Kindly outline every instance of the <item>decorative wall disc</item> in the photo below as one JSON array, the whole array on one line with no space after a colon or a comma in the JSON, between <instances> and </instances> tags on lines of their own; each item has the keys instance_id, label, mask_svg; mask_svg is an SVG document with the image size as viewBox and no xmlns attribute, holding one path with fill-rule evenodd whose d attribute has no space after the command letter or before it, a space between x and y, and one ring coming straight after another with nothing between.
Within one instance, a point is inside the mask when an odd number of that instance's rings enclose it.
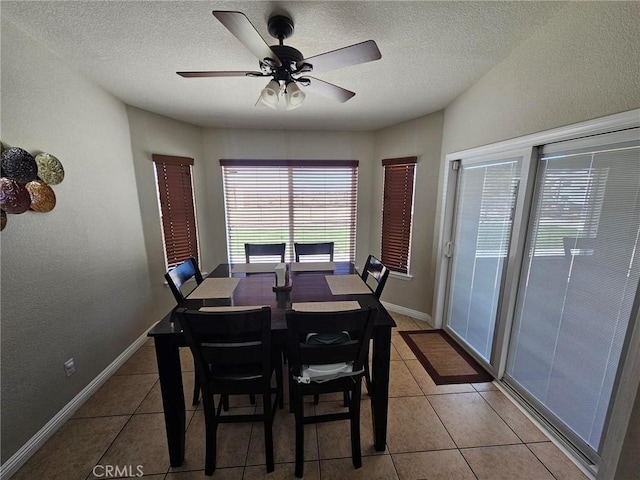
<instances>
[{"instance_id":1,"label":"decorative wall disc","mask_svg":"<svg viewBox=\"0 0 640 480\"><path fill-rule=\"evenodd\" d=\"M46 182L39 180L28 182L25 186L30 196L31 202L30 208L35 211L40 212L49 212L56 206L56 198L53 190Z\"/></svg>"},{"instance_id":2,"label":"decorative wall disc","mask_svg":"<svg viewBox=\"0 0 640 480\"><path fill-rule=\"evenodd\" d=\"M0 180L0 208L7 213L14 214L19 214L23 213L29 209L31 203L31 199L29 193L25 187L25 185L17 182L13 179L2 177Z\"/></svg>"},{"instance_id":3,"label":"decorative wall disc","mask_svg":"<svg viewBox=\"0 0 640 480\"><path fill-rule=\"evenodd\" d=\"M4 210L0 210L0 216L1 220L0 225L0 231L4 230L5 227L7 223L7 215L5 211Z\"/></svg>"},{"instance_id":4,"label":"decorative wall disc","mask_svg":"<svg viewBox=\"0 0 640 480\"><path fill-rule=\"evenodd\" d=\"M64 170L60 161L54 156L48 153L41 153L35 156L35 161L37 165L37 174L39 178L50 185L55 185L61 183L64 178Z\"/></svg>"},{"instance_id":5,"label":"decorative wall disc","mask_svg":"<svg viewBox=\"0 0 640 480\"><path fill-rule=\"evenodd\" d=\"M30 153L18 147L13 147L3 151L1 155L1 164L2 176L10 178L20 183L26 183L36 179L37 173L37 166L34 158Z\"/></svg>"}]
</instances>

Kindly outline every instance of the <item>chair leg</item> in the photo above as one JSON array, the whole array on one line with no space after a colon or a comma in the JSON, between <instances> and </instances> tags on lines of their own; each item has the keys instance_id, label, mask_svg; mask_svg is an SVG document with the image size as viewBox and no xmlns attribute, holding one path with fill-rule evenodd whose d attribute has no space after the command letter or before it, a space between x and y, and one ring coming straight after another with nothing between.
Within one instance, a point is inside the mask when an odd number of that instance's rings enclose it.
<instances>
[{"instance_id":1,"label":"chair leg","mask_svg":"<svg viewBox=\"0 0 640 480\"><path fill-rule=\"evenodd\" d=\"M267 469L267 473L274 471L274 459L273 436L272 431L273 413L271 405L271 394L269 393L269 387L263 393L263 413L265 453Z\"/></svg>"},{"instance_id":2,"label":"chair leg","mask_svg":"<svg viewBox=\"0 0 640 480\"><path fill-rule=\"evenodd\" d=\"M293 382L292 376L288 373L288 384L289 404L289 413L294 413L294 403L293 399L294 399L292 382Z\"/></svg>"},{"instance_id":3,"label":"chair leg","mask_svg":"<svg viewBox=\"0 0 640 480\"><path fill-rule=\"evenodd\" d=\"M249 395L251 405L255 405L256 401L256 398L255 394L250 394L250 397Z\"/></svg>"},{"instance_id":4,"label":"chair leg","mask_svg":"<svg viewBox=\"0 0 640 480\"><path fill-rule=\"evenodd\" d=\"M362 466L361 451L360 428L360 414L361 392L361 384L360 380L354 388L350 405L350 421L352 456L352 460L353 466L357 469Z\"/></svg>"},{"instance_id":5,"label":"chair leg","mask_svg":"<svg viewBox=\"0 0 640 480\"><path fill-rule=\"evenodd\" d=\"M278 407L282 410L284 405L283 392L283 368L282 364L277 364L275 369L276 373L276 388L279 393L278 403Z\"/></svg>"},{"instance_id":6,"label":"chair leg","mask_svg":"<svg viewBox=\"0 0 640 480\"><path fill-rule=\"evenodd\" d=\"M314 405L318 405L319 403L319 394L314 394Z\"/></svg>"},{"instance_id":7,"label":"chair leg","mask_svg":"<svg viewBox=\"0 0 640 480\"><path fill-rule=\"evenodd\" d=\"M368 353L367 351L366 361L365 359L364 366L364 375L366 386L368 396L372 396L373 392L373 384L370 371L370 362L368 357Z\"/></svg>"},{"instance_id":8,"label":"chair leg","mask_svg":"<svg viewBox=\"0 0 640 480\"><path fill-rule=\"evenodd\" d=\"M304 469L304 413L303 396L301 395L294 394L294 397L290 401L294 404L295 426L295 477L302 478Z\"/></svg>"},{"instance_id":9,"label":"chair leg","mask_svg":"<svg viewBox=\"0 0 640 480\"><path fill-rule=\"evenodd\" d=\"M209 404L207 404L208 400L204 399L205 405L205 475L212 476L216 468L217 432L217 420L215 410L215 406L211 400Z\"/></svg>"},{"instance_id":10,"label":"chair leg","mask_svg":"<svg viewBox=\"0 0 640 480\"><path fill-rule=\"evenodd\" d=\"M198 375L197 367L195 367L194 370L195 375L194 376L194 387L193 394L192 405L195 406L199 404L200 388L199 373Z\"/></svg>"},{"instance_id":11,"label":"chair leg","mask_svg":"<svg viewBox=\"0 0 640 480\"><path fill-rule=\"evenodd\" d=\"M229 409L229 396L226 394L221 394L220 399L221 403L222 402L223 409L226 413Z\"/></svg>"}]
</instances>

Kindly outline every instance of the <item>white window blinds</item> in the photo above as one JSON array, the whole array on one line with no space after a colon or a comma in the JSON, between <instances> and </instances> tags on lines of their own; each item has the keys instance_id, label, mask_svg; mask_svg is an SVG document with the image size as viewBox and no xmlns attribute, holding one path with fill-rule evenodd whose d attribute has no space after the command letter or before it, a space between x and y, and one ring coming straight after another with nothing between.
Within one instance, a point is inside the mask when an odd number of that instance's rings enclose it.
<instances>
[{"instance_id":1,"label":"white window blinds","mask_svg":"<svg viewBox=\"0 0 640 480\"><path fill-rule=\"evenodd\" d=\"M334 242L334 261L354 261L355 252L357 183L357 161L220 160L223 176L229 263L245 263L244 243L287 243L286 261L294 261L293 242Z\"/></svg>"},{"instance_id":2,"label":"white window blinds","mask_svg":"<svg viewBox=\"0 0 640 480\"><path fill-rule=\"evenodd\" d=\"M560 143L545 148L540 163L523 272L521 277L507 368L507 379L523 396L555 422L557 427L596 462L598 456L610 401L640 277L640 141L607 144L623 133L584 139L582 143L595 145L588 148L571 148L579 141Z\"/></svg>"}]
</instances>

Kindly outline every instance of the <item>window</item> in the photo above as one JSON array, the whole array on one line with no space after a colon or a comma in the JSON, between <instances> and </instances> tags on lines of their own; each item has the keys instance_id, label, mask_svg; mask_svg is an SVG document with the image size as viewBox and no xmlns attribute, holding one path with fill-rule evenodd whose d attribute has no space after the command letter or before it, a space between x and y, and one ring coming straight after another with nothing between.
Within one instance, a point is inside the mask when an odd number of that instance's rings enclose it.
<instances>
[{"instance_id":1,"label":"window","mask_svg":"<svg viewBox=\"0 0 640 480\"><path fill-rule=\"evenodd\" d=\"M591 249L581 247L589 243L585 240L597 237L598 228L609 168L605 167L598 168L591 165L558 167L553 164L560 163L555 155L541 159L544 178L538 206L539 221L535 234L535 241L532 245L535 256L561 256L574 254L583 255L590 254ZM582 159L578 156L573 157L574 164Z\"/></svg>"},{"instance_id":2,"label":"window","mask_svg":"<svg viewBox=\"0 0 640 480\"><path fill-rule=\"evenodd\" d=\"M355 252L357 183L357 161L236 160L223 160L221 164L223 173L229 263L245 263L244 243L287 243L286 261L294 261L293 242L334 242L334 261L354 261Z\"/></svg>"},{"instance_id":3,"label":"window","mask_svg":"<svg viewBox=\"0 0 640 480\"><path fill-rule=\"evenodd\" d=\"M152 154L155 168L162 227L166 267L167 271L192 256L199 264L197 237L192 184L192 175L191 168L195 160L190 158Z\"/></svg>"},{"instance_id":4,"label":"window","mask_svg":"<svg viewBox=\"0 0 640 480\"><path fill-rule=\"evenodd\" d=\"M382 226L382 244L381 261L392 271L408 274L412 218L412 204L414 188L414 176L417 157L387 159L382 160L384 171L383 213Z\"/></svg>"}]
</instances>

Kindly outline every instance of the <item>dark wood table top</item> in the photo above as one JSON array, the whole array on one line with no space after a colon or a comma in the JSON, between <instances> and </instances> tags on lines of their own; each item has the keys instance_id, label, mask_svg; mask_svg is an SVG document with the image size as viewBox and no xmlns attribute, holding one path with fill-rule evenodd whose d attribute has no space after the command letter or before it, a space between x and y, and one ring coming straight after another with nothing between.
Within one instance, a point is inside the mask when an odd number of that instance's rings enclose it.
<instances>
[{"instance_id":1,"label":"dark wood table top","mask_svg":"<svg viewBox=\"0 0 640 480\"><path fill-rule=\"evenodd\" d=\"M326 275L343 275L356 273L353 264L346 262L335 262L335 271L289 271L290 290L272 291L275 283L275 274L271 272L265 273L231 273L233 265L227 264L221 264L209 274L208 278L234 277L241 279L231 297L223 299L186 300L183 306L190 309L197 309L203 306L257 306L265 305L271 308L272 330L286 330L285 312L291 308L291 303L302 302L343 301L358 301L362 307L370 306L378 309L375 325L383 327L396 327L395 323L383 306L373 294L343 295L333 295L325 278ZM181 333L181 328L173 319L172 311L149 331L149 336L154 336Z\"/></svg>"}]
</instances>

